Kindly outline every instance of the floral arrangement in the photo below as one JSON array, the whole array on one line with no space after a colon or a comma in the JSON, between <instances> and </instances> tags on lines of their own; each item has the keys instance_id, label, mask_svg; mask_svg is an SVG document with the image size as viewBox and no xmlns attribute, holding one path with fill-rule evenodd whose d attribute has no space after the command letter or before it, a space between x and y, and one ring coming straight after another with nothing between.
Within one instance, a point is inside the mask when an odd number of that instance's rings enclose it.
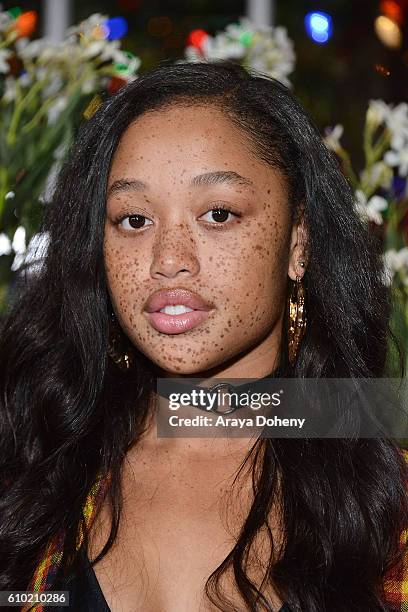
<instances>
[{"instance_id":1,"label":"floral arrangement","mask_svg":"<svg viewBox=\"0 0 408 612\"><path fill-rule=\"evenodd\" d=\"M79 24L68 29L62 42L54 43L44 39L29 39L36 27L37 15L34 10L23 14L18 8L3 12L0 7L0 260L0 314L5 308L6 296L12 273L22 265L27 243L37 232L42 213L45 189L52 170L59 164L81 120L90 117L101 102L100 93L112 93L125 83L135 79L141 59L121 49L120 37L126 32L126 21L121 18L110 18L101 14L94 14Z\"/></svg>"},{"instance_id":2,"label":"floral arrangement","mask_svg":"<svg viewBox=\"0 0 408 612\"><path fill-rule=\"evenodd\" d=\"M336 153L355 192L355 201L356 209L360 216L379 236L383 244L384 274L384 282L391 286L394 299L394 309L392 325L396 334L403 340L404 347L408 347L408 164L408 104L389 105L381 100L370 100L366 115L363 135L365 166L358 176L353 167L349 155L340 142L343 135L343 125L338 125L326 131L325 142L328 147ZM406 366L408 372L408 356Z\"/></svg>"},{"instance_id":3,"label":"floral arrangement","mask_svg":"<svg viewBox=\"0 0 408 612\"><path fill-rule=\"evenodd\" d=\"M242 17L238 22L227 25L224 31L217 33L214 37L202 30L194 30L190 34L185 52L186 61L198 61L220 59L231 59L237 61L247 68L253 68L279 80L289 87L290 83L287 77L293 70L296 58L293 43L287 36L287 30L283 27L255 26L248 18Z\"/></svg>"}]
</instances>

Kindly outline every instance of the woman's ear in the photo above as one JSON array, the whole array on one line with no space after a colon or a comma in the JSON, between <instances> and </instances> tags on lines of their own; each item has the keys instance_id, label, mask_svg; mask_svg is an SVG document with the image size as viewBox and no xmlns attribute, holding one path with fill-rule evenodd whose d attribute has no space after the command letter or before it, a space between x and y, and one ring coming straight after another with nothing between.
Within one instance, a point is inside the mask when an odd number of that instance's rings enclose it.
<instances>
[{"instance_id":1,"label":"woman's ear","mask_svg":"<svg viewBox=\"0 0 408 612\"><path fill-rule=\"evenodd\" d=\"M302 278L306 270L309 258L309 234L303 205L300 205L297 218L292 227L290 247L289 258L288 274L292 280L296 280L296 276ZM304 266L300 265L303 261Z\"/></svg>"}]
</instances>

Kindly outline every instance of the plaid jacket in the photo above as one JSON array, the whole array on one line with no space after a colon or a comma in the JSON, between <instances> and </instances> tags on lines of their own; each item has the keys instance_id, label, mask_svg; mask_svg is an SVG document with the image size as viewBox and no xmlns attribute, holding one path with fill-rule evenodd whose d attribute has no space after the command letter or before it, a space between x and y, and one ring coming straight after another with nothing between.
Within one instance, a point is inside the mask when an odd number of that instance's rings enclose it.
<instances>
[{"instance_id":1,"label":"plaid jacket","mask_svg":"<svg viewBox=\"0 0 408 612\"><path fill-rule=\"evenodd\" d=\"M401 546L405 551L401 564L397 566L390 572L387 575L384 582L384 587L386 599L386 603L389 605L391 610L398 612L408 612L408 528L402 532L400 540ZM408 450L402 450L403 455L408 465Z\"/></svg>"}]
</instances>

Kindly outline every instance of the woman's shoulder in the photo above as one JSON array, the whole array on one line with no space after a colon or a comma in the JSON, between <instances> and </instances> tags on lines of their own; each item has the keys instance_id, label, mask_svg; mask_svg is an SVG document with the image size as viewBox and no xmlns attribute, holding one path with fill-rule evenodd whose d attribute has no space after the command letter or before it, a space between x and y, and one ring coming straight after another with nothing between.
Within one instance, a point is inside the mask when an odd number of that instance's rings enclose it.
<instances>
[{"instance_id":1,"label":"woman's shoulder","mask_svg":"<svg viewBox=\"0 0 408 612\"><path fill-rule=\"evenodd\" d=\"M401 563L396 566L387 574L383 584L386 598L386 603L390 605L395 612L408 610L408 527L402 531L400 538L400 545L404 552ZM404 458L408 467L408 449L401 449ZM407 495L408 493L408 481L407 483Z\"/></svg>"}]
</instances>

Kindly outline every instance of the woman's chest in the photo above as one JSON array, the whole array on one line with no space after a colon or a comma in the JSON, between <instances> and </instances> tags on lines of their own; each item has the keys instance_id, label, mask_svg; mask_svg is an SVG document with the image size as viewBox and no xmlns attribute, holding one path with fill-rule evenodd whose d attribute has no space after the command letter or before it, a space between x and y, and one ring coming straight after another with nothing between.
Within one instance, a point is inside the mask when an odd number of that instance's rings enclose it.
<instances>
[{"instance_id":1,"label":"woman's chest","mask_svg":"<svg viewBox=\"0 0 408 612\"><path fill-rule=\"evenodd\" d=\"M250 490L241 485L236 491L231 488L231 469L210 469L211 463L182 466L174 464L155 466L146 461L144 470L124 471L123 486L124 491L123 510L115 543L109 552L94 568L95 573L111 611L134 612L194 612L216 610L204 593L206 580L232 550L251 504ZM93 559L105 543L109 532L109 514L104 506L98 528L93 531L89 557ZM244 610L243 603L234 586L230 569L221 581L225 594ZM261 535L258 539L257 556L266 558L269 550ZM262 580L262 563L255 563L255 556L251 568L253 578ZM278 610L281 602L272 589L268 589L269 597ZM275 526L275 535L279 537L279 529Z\"/></svg>"}]
</instances>

